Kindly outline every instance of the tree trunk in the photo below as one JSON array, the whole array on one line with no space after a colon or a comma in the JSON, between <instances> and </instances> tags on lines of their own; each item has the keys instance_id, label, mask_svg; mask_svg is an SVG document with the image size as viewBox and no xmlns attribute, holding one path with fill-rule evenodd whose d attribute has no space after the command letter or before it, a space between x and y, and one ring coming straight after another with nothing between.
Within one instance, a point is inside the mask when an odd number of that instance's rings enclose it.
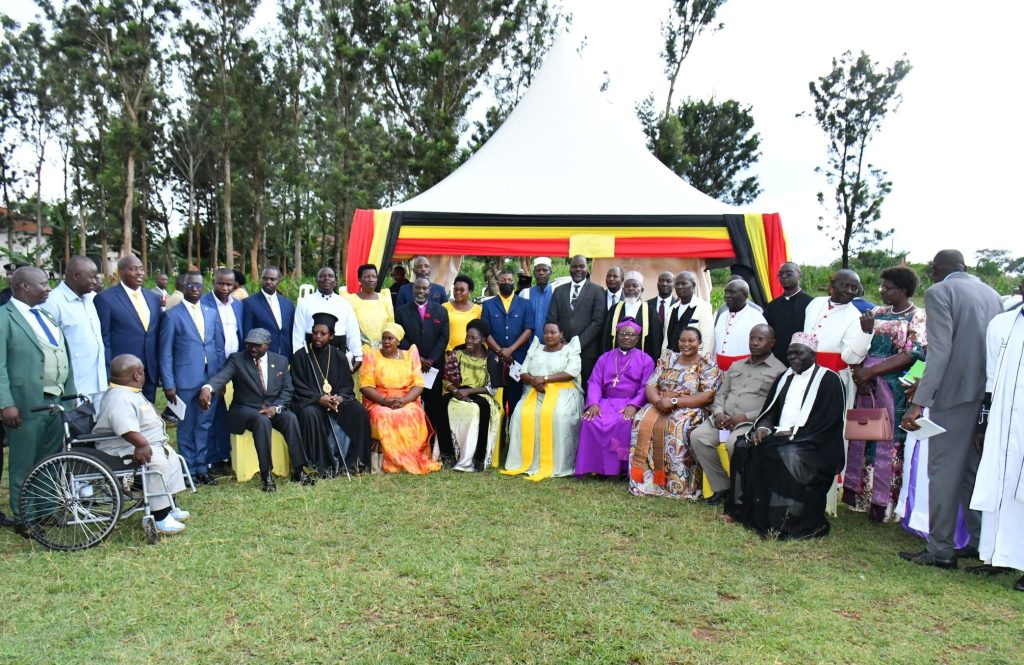
<instances>
[{"instance_id":1,"label":"tree trunk","mask_svg":"<svg viewBox=\"0 0 1024 665\"><path fill-rule=\"evenodd\" d=\"M43 219L41 193L41 172L43 164L43 159L41 154L37 162L36 175L37 186L36 193L36 249L34 262L36 267L42 267L43 227Z\"/></svg>"},{"instance_id":2,"label":"tree trunk","mask_svg":"<svg viewBox=\"0 0 1024 665\"><path fill-rule=\"evenodd\" d=\"M85 257L87 250L87 241L86 218L83 199L81 179L81 170L76 164L75 173L77 199L79 234L79 254ZM105 256L100 260L105 263Z\"/></svg>"},{"instance_id":3,"label":"tree trunk","mask_svg":"<svg viewBox=\"0 0 1024 665\"><path fill-rule=\"evenodd\" d=\"M293 231L294 235L293 244L294 242L293 276L296 281L300 281L302 277L302 235L301 231L302 217L302 204L301 197L296 188L295 192L294 227Z\"/></svg>"},{"instance_id":4,"label":"tree trunk","mask_svg":"<svg viewBox=\"0 0 1024 665\"><path fill-rule=\"evenodd\" d=\"M202 243L201 224L199 214L198 205L197 203L193 225L196 246L195 247L195 266L197 271L201 271Z\"/></svg>"},{"instance_id":5,"label":"tree trunk","mask_svg":"<svg viewBox=\"0 0 1024 665\"><path fill-rule=\"evenodd\" d=\"M140 242L141 260L145 271L149 274L150 270L148 252L148 181L143 174L140 190L141 201L140 222ZM141 169L145 175L145 163L143 161Z\"/></svg>"},{"instance_id":6,"label":"tree trunk","mask_svg":"<svg viewBox=\"0 0 1024 665\"><path fill-rule=\"evenodd\" d=\"M135 159L136 155L134 147L129 150L126 162L126 172L125 183L126 189L125 200L122 215L122 239L120 256L124 257L132 253L132 215L134 200Z\"/></svg>"},{"instance_id":7,"label":"tree trunk","mask_svg":"<svg viewBox=\"0 0 1024 665\"><path fill-rule=\"evenodd\" d=\"M347 195L341 203L335 202L334 209L334 223L333 227L334 241L334 245L333 260L335 265L339 267L339 271L343 269L343 257L347 255L343 247L342 234L344 230L344 212L347 206Z\"/></svg>"},{"instance_id":8,"label":"tree trunk","mask_svg":"<svg viewBox=\"0 0 1024 665\"><path fill-rule=\"evenodd\" d=\"M263 187L262 182L257 182L256 197L254 213L254 225L253 238L249 253L250 265L250 274L253 280L258 283L259 277L257 265L259 267L259 252L263 234L262 211L262 191Z\"/></svg>"},{"instance_id":9,"label":"tree trunk","mask_svg":"<svg viewBox=\"0 0 1024 665\"><path fill-rule=\"evenodd\" d=\"M101 226L100 235L102 256L101 257L101 268L104 278L104 287L109 283L110 277L108 255L109 257L109 245L105 226Z\"/></svg>"},{"instance_id":10,"label":"tree trunk","mask_svg":"<svg viewBox=\"0 0 1024 665\"><path fill-rule=\"evenodd\" d=\"M223 176L224 180L223 187L224 226L225 246L225 266L234 269L232 213L232 207L231 194L232 190L231 175L231 164L230 149L225 145L223 152Z\"/></svg>"},{"instance_id":11,"label":"tree trunk","mask_svg":"<svg viewBox=\"0 0 1024 665\"><path fill-rule=\"evenodd\" d=\"M187 266L193 265L193 242L198 215L196 210L194 178L190 167L189 188L188 225L187 248Z\"/></svg>"},{"instance_id":12,"label":"tree trunk","mask_svg":"<svg viewBox=\"0 0 1024 665\"><path fill-rule=\"evenodd\" d=\"M210 223L213 227L214 236L213 241L210 268L213 269L219 266L220 229L220 226L217 219L219 211L216 210L216 203L215 200L211 208Z\"/></svg>"}]
</instances>

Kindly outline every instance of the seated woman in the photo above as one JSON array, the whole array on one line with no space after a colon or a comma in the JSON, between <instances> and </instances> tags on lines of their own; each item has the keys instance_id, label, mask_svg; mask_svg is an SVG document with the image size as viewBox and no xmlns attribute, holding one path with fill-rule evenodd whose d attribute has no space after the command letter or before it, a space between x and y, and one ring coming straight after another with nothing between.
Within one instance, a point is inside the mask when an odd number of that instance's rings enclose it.
<instances>
[{"instance_id":1,"label":"seated woman","mask_svg":"<svg viewBox=\"0 0 1024 665\"><path fill-rule=\"evenodd\" d=\"M538 481L553 476L573 475L583 400L578 381L581 370L580 345L576 336L567 344L557 323L549 322L543 327L543 343L535 339L523 363L520 380L526 388L510 419L509 446L505 470L500 472L507 475L529 474L528 480Z\"/></svg>"},{"instance_id":2,"label":"seated woman","mask_svg":"<svg viewBox=\"0 0 1024 665\"><path fill-rule=\"evenodd\" d=\"M337 317L327 312L313 315L312 340L293 356L291 370L294 391L292 405L298 416L307 463L315 469L321 477L335 477L343 467L353 473L369 470L370 425L366 411L355 399L353 378L344 352L332 345Z\"/></svg>"},{"instance_id":3,"label":"seated woman","mask_svg":"<svg viewBox=\"0 0 1024 665\"><path fill-rule=\"evenodd\" d=\"M633 417L646 401L645 386L655 367L655 361L638 347L642 327L632 318L625 318L617 325L616 348L604 353L598 360L588 382L586 397L587 407L583 414L575 470L577 477L589 473L609 476L620 476L626 472L629 455Z\"/></svg>"},{"instance_id":4,"label":"seated woman","mask_svg":"<svg viewBox=\"0 0 1024 665\"><path fill-rule=\"evenodd\" d=\"M466 325L464 344L457 346L449 356L444 367L444 396L442 400L448 423L439 427L438 436L450 436L454 446L455 458L452 468L459 471L481 471L490 463L501 420L500 406L493 397L495 391L492 381L484 341L490 333L489 325L479 319L474 319ZM496 372L498 360L493 358L495 366L490 369Z\"/></svg>"},{"instance_id":5,"label":"seated woman","mask_svg":"<svg viewBox=\"0 0 1024 665\"><path fill-rule=\"evenodd\" d=\"M452 299L441 306L448 311L449 325L449 339L446 351L450 353L457 347L464 344L468 323L473 320L480 319L483 307L479 304L474 304L471 299L474 288L474 282L470 277L461 274L455 277L452 289Z\"/></svg>"},{"instance_id":6,"label":"seated woman","mask_svg":"<svg viewBox=\"0 0 1024 665\"><path fill-rule=\"evenodd\" d=\"M648 402L634 418L630 456L630 492L635 495L649 495L698 500L701 490L696 459L689 440L690 434L705 419L721 380L720 369L707 358L700 355L701 333L697 328L687 327L679 334L679 352L668 354L660 360L645 389Z\"/></svg>"},{"instance_id":7,"label":"seated woman","mask_svg":"<svg viewBox=\"0 0 1024 665\"><path fill-rule=\"evenodd\" d=\"M425 412L419 398L424 386L418 351L414 345L405 352L397 346L406 333L397 323L387 323L383 326L380 350L364 347L363 363L359 372L359 380L371 427L371 438L380 442L383 455L383 470L388 473L407 472L415 474L424 474L439 470L442 466L431 458Z\"/></svg>"}]
</instances>

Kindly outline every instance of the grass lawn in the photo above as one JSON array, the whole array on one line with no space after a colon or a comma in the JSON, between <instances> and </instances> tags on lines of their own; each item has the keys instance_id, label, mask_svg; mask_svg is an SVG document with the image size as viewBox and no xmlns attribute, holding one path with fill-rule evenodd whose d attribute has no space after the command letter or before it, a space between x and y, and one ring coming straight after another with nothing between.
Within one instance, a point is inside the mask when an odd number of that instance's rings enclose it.
<instances>
[{"instance_id":1,"label":"grass lawn","mask_svg":"<svg viewBox=\"0 0 1024 665\"><path fill-rule=\"evenodd\" d=\"M1016 576L988 579L913 566L897 560L896 551L921 545L894 525L875 525L843 508L830 537L815 543L764 542L741 528L720 524L712 508L667 500L631 498L619 482L559 479L537 484L492 473L465 475L448 471L426 477L381 476L325 481L310 489L283 481L277 494L263 495L256 484L227 482L185 497L182 505L195 513L186 532L147 547L136 516L123 524L98 548L74 554L51 553L5 530L0 534L0 562L4 577L0 614L0 663L305 663L358 662L871 663L882 662L1019 663L1024 596L1009 589Z\"/></svg>"}]
</instances>

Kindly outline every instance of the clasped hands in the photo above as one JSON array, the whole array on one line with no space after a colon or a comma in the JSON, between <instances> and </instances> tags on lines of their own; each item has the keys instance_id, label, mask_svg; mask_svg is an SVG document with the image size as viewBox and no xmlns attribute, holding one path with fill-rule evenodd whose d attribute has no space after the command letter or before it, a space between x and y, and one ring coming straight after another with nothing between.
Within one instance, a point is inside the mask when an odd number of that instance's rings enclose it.
<instances>
[{"instance_id":1,"label":"clasped hands","mask_svg":"<svg viewBox=\"0 0 1024 665\"><path fill-rule=\"evenodd\" d=\"M724 413L714 415L711 422L718 428L724 430L731 430L748 420L742 415L731 416Z\"/></svg>"},{"instance_id":2,"label":"clasped hands","mask_svg":"<svg viewBox=\"0 0 1024 665\"><path fill-rule=\"evenodd\" d=\"M583 420L593 420L601 415L601 410L598 404L593 404L585 410L582 416ZM632 420L638 410L636 406L630 405L619 411L619 412L623 414L623 420L629 421Z\"/></svg>"}]
</instances>

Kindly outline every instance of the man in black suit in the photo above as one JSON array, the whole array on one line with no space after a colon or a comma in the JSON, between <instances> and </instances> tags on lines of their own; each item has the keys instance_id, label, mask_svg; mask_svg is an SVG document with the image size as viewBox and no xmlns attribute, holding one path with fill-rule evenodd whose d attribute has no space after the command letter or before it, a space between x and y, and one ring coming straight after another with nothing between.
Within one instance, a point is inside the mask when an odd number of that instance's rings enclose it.
<instances>
[{"instance_id":1,"label":"man in black suit","mask_svg":"<svg viewBox=\"0 0 1024 665\"><path fill-rule=\"evenodd\" d=\"M582 367L581 384L585 386L601 351L601 342L600 335L607 310L605 290L588 279L587 259L580 254L570 259L570 270L571 282L554 290L548 312L547 322L553 322L558 324L567 342L577 335L580 339Z\"/></svg>"},{"instance_id":2,"label":"man in black suit","mask_svg":"<svg viewBox=\"0 0 1024 665\"><path fill-rule=\"evenodd\" d=\"M449 322L447 312L442 306L429 300L431 282L425 277L417 277L412 284L413 301L399 306L395 311L395 322L403 327L406 333L400 344L400 348L409 349L411 345L415 344L419 352L424 373L435 367L441 373L444 363L444 352L447 346L449 337ZM437 376L432 387L423 391L424 411L436 431L437 425L444 416L441 391L442 383L441 376ZM439 441L439 448L442 455L454 458L454 450L450 441Z\"/></svg>"},{"instance_id":3,"label":"man in black suit","mask_svg":"<svg viewBox=\"0 0 1024 665\"><path fill-rule=\"evenodd\" d=\"M288 407L292 399L293 387L286 357L268 351L272 336L266 329L253 328L244 339L246 350L230 354L223 368L210 378L209 383L202 387L199 397L200 406L204 410L209 408L213 392L222 390L229 381L233 382L234 395L228 413L228 431L237 435L251 429L258 458L263 491L270 492L277 490L272 474L271 440L272 428L282 433L287 443L293 471L292 480L309 486L316 482L304 469L306 463L298 419Z\"/></svg>"}]
</instances>

